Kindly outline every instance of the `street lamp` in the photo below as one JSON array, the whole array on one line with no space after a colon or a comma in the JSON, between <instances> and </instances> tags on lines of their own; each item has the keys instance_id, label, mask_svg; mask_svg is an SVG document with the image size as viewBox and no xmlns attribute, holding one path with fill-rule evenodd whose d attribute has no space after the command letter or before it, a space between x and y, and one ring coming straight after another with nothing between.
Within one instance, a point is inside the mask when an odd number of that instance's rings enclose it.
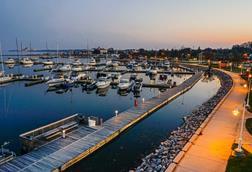
<instances>
[{"instance_id":1,"label":"street lamp","mask_svg":"<svg viewBox=\"0 0 252 172\"><path fill-rule=\"evenodd\" d=\"M250 91L251 89L251 82L252 74L249 74L248 77L249 86L248 89L248 94L246 106L249 107Z\"/></svg>"},{"instance_id":2,"label":"street lamp","mask_svg":"<svg viewBox=\"0 0 252 172\"><path fill-rule=\"evenodd\" d=\"M245 113L245 102L243 105L243 110L241 120L241 126L239 136L238 142L238 146L235 150L235 154L238 156L242 156L243 154L242 145L243 137L242 139L244 125ZM238 116L240 113L239 109L237 108L232 111L234 116Z\"/></svg>"},{"instance_id":3,"label":"street lamp","mask_svg":"<svg viewBox=\"0 0 252 172\"><path fill-rule=\"evenodd\" d=\"M230 71L232 72L232 62L229 63L230 67Z\"/></svg>"},{"instance_id":4,"label":"street lamp","mask_svg":"<svg viewBox=\"0 0 252 172\"><path fill-rule=\"evenodd\" d=\"M240 68L240 72L242 76L242 65L237 66Z\"/></svg>"}]
</instances>

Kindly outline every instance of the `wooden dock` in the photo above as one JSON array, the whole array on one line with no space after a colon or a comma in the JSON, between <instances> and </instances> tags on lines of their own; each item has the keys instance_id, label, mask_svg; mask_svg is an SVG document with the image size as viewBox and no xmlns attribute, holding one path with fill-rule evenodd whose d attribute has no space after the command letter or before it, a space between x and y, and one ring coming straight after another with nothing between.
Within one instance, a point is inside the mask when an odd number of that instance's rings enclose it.
<instances>
[{"instance_id":1,"label":"wooden dock","mask_svg":"<svg viewBox=\"0 0 252 172\"><path fill-rule=\"evenodd\" d=\"M141 103L137 107L133 107L111 118L103 123L101 127L95 130L89 130L85 127L81 127L69 133L67 133L65 138L61 137L46 144L28 153L18 157L0 166L0 172L11 171L25 171L29 172L34 171L62 171L84 158L103 146L115 138L121 133L141 120L152 113L165 105L169 102L190 89L201 77L203 73L199 72L201 73L197 73L185 81L180 85L164 92L152 98Z\"/></svg>"}]
</instances>

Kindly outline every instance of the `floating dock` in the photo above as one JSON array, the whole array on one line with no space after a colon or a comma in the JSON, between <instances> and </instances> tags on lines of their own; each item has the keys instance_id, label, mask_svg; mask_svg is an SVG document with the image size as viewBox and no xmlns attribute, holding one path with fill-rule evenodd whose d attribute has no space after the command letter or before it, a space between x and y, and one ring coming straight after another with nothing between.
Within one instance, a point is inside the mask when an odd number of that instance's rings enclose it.
<instances>
[{"instance_id":1,"label":"floating dock","mask_svg":"<svg viewBox=\"0 0 252 172\"><path fill-rule=\"evenodd\" d=\"M103 146L115 138L124 131L138 122L155 111L156 111L165 105L169 102L190 89L193 85L198 82L204 73L200 72L194 75L188 79L178 86L170 89L152 98L141 103L137 107L133 107L123 112L122 112L106 121L97 129L92 131L87 132L86 128L80 127L66 134L64 139L62 136L57 139L51 141L35 149L28 153L18 157L0 166L0 172L7 171L25 171L29 172L34 171L39 171L43 172L48 171L62 171L89 155Z\"/></svg>"}]
</instances>

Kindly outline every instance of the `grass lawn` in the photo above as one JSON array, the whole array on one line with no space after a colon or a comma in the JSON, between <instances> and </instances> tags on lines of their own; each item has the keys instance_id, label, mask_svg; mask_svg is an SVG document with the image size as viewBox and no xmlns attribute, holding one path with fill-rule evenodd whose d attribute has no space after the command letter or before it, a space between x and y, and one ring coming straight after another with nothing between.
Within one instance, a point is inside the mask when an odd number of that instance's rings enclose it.
<instances>
[{"instance_id":1,"label":"grass lawn","mask_svg":"<svg viewBox=\"0 0 252 172\"><path fill-rule=\"evenodd\" d=\"M244 151L246 156L244 157L236 157L230 156L230 158L229 158L226 170L226 172L251 172L252 170L252 154L248 152L245 149ZM234 144L233 147L233 149L237 147L237 144Z\"/></svg>"}]
</instances>

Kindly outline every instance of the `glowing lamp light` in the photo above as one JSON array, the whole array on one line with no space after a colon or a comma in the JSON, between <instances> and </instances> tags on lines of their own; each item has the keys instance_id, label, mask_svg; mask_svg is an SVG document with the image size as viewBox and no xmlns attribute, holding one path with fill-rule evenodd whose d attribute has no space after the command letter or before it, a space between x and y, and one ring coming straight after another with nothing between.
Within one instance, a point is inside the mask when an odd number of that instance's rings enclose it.
<instances>
[{"instance_id":1,"label":"glowing lamp light","mask_svg":"<svg viewBox=\"0 0 252 172\"><path fill-rule=\"evenodd\" d=\"M145 101L144 97L143 99L142 97L142 103L146 102Z\"/></svg>"},{"instance_id":2,"label":"glowing lamp light","mask_svg":"<svg viewBox=\"0 0 252 172\"><path fill-rule=\"evenodd\" d=\"M65 138L66 137L65 132L65 130L63 130L62 133L62 137Z\"/></svg>"},{"instance_id":3,"label":"glowing lamp light","mask_svg":"<svg viewBox=\"0 0 252 172\"><path fill-rule=\"evenodd\" d=\"M115 113L116 117L118 114L118 110L116 110Z\"/></svg>"},{"instance_id":4,"label":"glowing lamp light","mask_svg":"<svg viewBox=\"0 0 252 172\"><path fill-rule=\"evenodd\" d=\"M243 87L246 88L247 88L247 84L244 84Z\"/></svg>"},{"instance_id":5,"label":"glowing lamp light","mask_svg":"<svg viewBox=\"0 0 252 172\"><path fill-rule=\"evenodd\" d=\"M240 113L238 108L237 108L232 111L232 112L234 116L238 116L239 114Z\"/></svg>"},{"instance_id":6,"label":"glowing lamp light","mask_svg":"<svg viewBox=\"0 0 252 172\"><path fill-rule=\"evenodd\" d=\"M251 78L252 76L252 74L249 74L248 77Z\"/></svg>"}]
</instances>

